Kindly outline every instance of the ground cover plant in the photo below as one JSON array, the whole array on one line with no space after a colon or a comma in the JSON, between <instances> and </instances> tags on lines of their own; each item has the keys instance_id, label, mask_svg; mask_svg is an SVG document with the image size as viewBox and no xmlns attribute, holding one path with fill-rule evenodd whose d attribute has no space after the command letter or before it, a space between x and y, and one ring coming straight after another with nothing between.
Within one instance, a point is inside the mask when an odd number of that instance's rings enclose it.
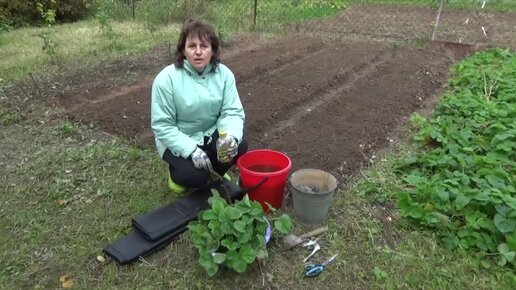
<instances>
[{"instance_id":1,"label":"ground cover plant","mask_svg":"<svg viewBox=\"0 0 516 290\"><path fill-rule=\"evenodd\" d=\"M414 136L414 146L416 151L400 162L399 168L404 173L403 180L412 188L397 195L401 215L417 220L420 224L437 228L447 247L476 251L486 264L485 255L498 255L498 263L503 266L507 263L515 265L516 243L516 200L515 196L516 158L516 55L508 50L496 49L474 56L455 67L449 90L436 108L432 118L427 119L415 114L411 121L418 131Z\"/></svg>"}]
</instances>

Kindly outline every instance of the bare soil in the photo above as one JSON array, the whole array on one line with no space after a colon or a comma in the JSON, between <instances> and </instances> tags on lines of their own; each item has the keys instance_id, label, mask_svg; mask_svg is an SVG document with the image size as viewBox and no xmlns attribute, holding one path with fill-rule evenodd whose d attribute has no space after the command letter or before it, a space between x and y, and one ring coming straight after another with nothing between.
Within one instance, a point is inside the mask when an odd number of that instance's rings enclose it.
<instances>
[{"instance_id":1,"label":"bare soil","mask_svg":"<svg viewBox=\"0 0 516 290\"><path fill-rule=\"evenodd\" d=\"M450 66L454 61L455 51L450 55L431 48L395 48L377 43L361 42L330 42L315 38L299 37L270 40L259 48L244 49L223 59L236 75L239 93L246 112L246 134L251 149L268 148L285 152L293 160L293 170L307 167L333 171L338 170L340 174L352 174L375 151L389 144L390 132L399 125L427 99L437 96L441 91ZM153 76L149 75L130 85L109 86L99 82L87 81L82 83L83 94L64 94L56 100L64 107L73 121L93 123L104 131L138 139L142 145L154 146L150 129L150 88ZM470 47L459 47L460 54ZM85 88L86 84L91 84L92 88Z\"/></svg>"},{"instance_id":2,"label":"bare soil","mask_svg":"<svg viewBox=\"0 0 516 290\"><path fill-rule=\"evenodd\" d=\"M344 178L353 174L378 151L388 147L394 138L398 128L403 125L411 114L436 99L442 91L452 64L482 48L477 44L460 44L437 42L416 45L395 45L388 41L345 39L324 36L318 37L298 33L303 28L298 25L289 37L267 38L246 35L235 38L230 46L223 49L222 60L236 75L238 89L246 114L245 132L251 149L268 148L285 152L293 161L293 170L304 168L317 168L333 172ZM56 81L56 88L48 100L63 107L72 121L92 123L105 132L133 138L142 146L154 147L150 125L150 93L152 80L158 72L172 61L169 46L162 46L137 59L126 60L101 65L95 70L67 75ZM421 18L417 23L426 21L428 10L410 7L392 9L383 7L383 28L389 22L389 31L400 33L407 27L428 32L427 23L418 28L401 21L403 14ZM344 21L359 21L361 15L375 15L368 6L358 6L333 18L317 21L322 36L329 31L333 33L355 33L341 29ZM455 11L456 19L452 19L454 14L447 11L442 21L458 21L465 16ZM375 35L381 29L372 22L369 35ZM484 18L496 21L495 16ZM490 27L501 27L493 23Z\"/></svg>"}]
</instances>

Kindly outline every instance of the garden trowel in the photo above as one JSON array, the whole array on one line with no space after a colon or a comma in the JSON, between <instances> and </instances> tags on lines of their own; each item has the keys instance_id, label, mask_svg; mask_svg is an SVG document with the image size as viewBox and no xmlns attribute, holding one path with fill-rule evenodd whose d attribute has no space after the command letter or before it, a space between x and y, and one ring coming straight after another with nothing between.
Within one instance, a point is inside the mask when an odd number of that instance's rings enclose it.
<instances>
[{"instance_id":1,"label":"garden trowel","mask_svg":"<svg viewBox=\"0 0 516 290\"><path fill-rule=\"evenodd\" d=\"M306 242L306 239L312 237L325 233L328 229L327 225L323 227L319 228L307 233L300 236L297 236L293 234L291 234L285 237L283 241L284 243L284 248L286 249L290 249L303 243Z\"/></svg>"}]
</instances>

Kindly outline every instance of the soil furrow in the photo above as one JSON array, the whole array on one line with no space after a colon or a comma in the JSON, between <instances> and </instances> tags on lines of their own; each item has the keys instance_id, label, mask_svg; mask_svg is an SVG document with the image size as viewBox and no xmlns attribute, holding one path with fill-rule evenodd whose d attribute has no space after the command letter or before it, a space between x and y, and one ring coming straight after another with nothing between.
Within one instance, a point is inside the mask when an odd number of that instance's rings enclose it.
<instances>
[{"instance_id":1,"label":"soil furrow","mask_svg":"<svg viewBox=\"0 0 516 290\"><path fill-rule=\"evenodd\" d=\"M264 133L262 139L258 136L253 136L252 140L259 143L256 144L264 145L269 141L275 138L275 135L286 130L290 127L294 126L299 123L302 119L312 114L313 111L339 97L354 86L357 81L365 77L367 77L380 66L389 60L395 52L386 50L381 52L370 61L360 64L356 67L351 68L345 74L352 73L348 80L344 82L339 86L320 96L315 95L313 100L294 108L293 112L286 112L282 121L277 122L274 126Z\"/></svg>"},{"instance_id":2,"label":"soil furrow","mask_svg":"<svg viewBox=\"0 0 516 290\"><path fill-rule=\"evenodd\" d=\"M124 121L125 125L121 127L114 126L110 131L139 139L153 137L149 130L150 120L150 94L152 79L146 79L132 86L125 86L88 100L84 100L72 106L68 111L72 119L84 121L98 122L108 129L118 121ZM237 79L237 84L240 88L242 83L255 81L263 76L263 73L267 71L270 76L274 71L280 70L286 65L291 65L297 59L315 54L324 48L323 41L313 38L290 38L265 42L260 49L253 45L238 53L234 52L228 52L226 66L236 68L234 72ZM250 58L258 65L252 66L246 65ZM292 42L300 44L292 49ZM118 108L118 112L114 112L108 108ZM86 116L95 117L90 119ZM126 122L131 120L135 122Z\"/></svg>"},{"instance_id":3,"label":"soil furrow","mask_svg":"<svg viewBox=\"0 0 516 290\"><path fill-rule=\"evenodd\" d=\"M68 110L67 110L69 114L75 114L76 110L83 111L84 106L93 105L104 102L119 98L124 96L136 93L136 94L145 93L145 91L150 98L150 89L151 91L150 85L153 81L150 79L143 79L134 85L128 86L122 86L118 88L108 91L108 93L100 95L95 98L89 99L74 105Z\"/></svg>"},{"instance_id":4,"label":"soil furrow","mask_svg":"<svg viewBox=\"0 0 516 290\"><path fill-rule=\"evenodd\" d=\"M430 34L436 11L416 7L356 5L336 16L293 25L291 34L282 38L269 38L259 34L233 37L229 46L222 49L222 61L235 73L238 88L246 114L245 132L251 149L270 148L288 153L293 162L292 170L311 167L334 171L340 176L352 175L375 154L390 146L388 139L399 139L396 129L403 127L411 113L420 109L421 104L436 100L446 79L450 64L486 46L477 43L504 44L515 43L509 32L514 25L514 14L486 11L473 15L475 11L445 10L442 16L438 39L456 40L457 36L470 45L430 42L428 48L417 49L405 47L409 45L424 45ZM68 114L73 121L93 123L102 131L137 138L140 144L153 147L150 125L150 93L151 81L160 69L172 61L171 46L163 45L140 57L107 62L92 70L66 73L49 81L49 85L39 85L43 98L72 111ZM481 24L488 35L479 30ZM468 26L463 22L469 17ZM383 40L373 42L367 39Z\"/></svg>"},{"instance_id":5,"label":"soil furrow","mask_svg":"<svg viewBox=\"0 0 516 290\"><path fill-rule=\"evenodd\" d=\"M233 70L237 83L240 84L260 78L265 74L270 74L274 71L298 59L317 52L324 48L325 46L322 40L313 38L300 37L277 40L267 44L259 48L252 49L239 54L234 54L227 58L223 59L223 63ZM253 61L254 65L248 65L251 58ZM294 47L292 43L298 43Z\"/></svg>"},{"instance_id":6,"label":"soil furrow","mask_svg":"<svg viewBox=\"0 0 516 290\"><path fill-rule=\"evenodd\" d=\"M256 83L245 83L240 85L239 90L246 112L248 122L247 128L253 135L258 136L279 121L287 118L285 113L303 102L332 90L336 86L340 86L341 82L352 77L354 69L372 61L384 48L380 46L365 47L359 43L335 43L324 50L309 57L284 67L280 73L263 79Z\"/></svg>"},{"instance_id":7,"label":"soil furrow","mask_svg":"<svg viewBox=\"0 0 516 290\"><path fill-rule=\"evenodd\" d=\"M82 122L89 122L97 124L97 126L106 131L113 134L119 134L131 138L135 137L146 131L150 130L150 86L148 83L147 87L142 87L138 90L132 90L128 93L111 98L107 98L103 102L91 103L83 105L81 109L74 114L70 114L70 118L75 121Z\"/></svg>"},{"instance_id":8,"label":"soil furrow","mask_svg":"<svg viewBox=\"0 0 516 290\"><path fill-rule=\"evenodd\" d=\"M449 59L435 54L428 50L406 49L398 49L392 58L365 77L357 79L354 85L340 93L329 102L312 110L311 115L306 115L294 125L285 130L274 135L267 147L286 152L293 160L293 169L314 167L337 172L344 176L352 174L359 167L371 157L372 152L388 145L389 134L400 122L404 122L412 112L416 110L424 99L438 95L446 78L446 71L451 63ZM258 143L260 147L266 146Z\"/></svg>"}]
</instances>

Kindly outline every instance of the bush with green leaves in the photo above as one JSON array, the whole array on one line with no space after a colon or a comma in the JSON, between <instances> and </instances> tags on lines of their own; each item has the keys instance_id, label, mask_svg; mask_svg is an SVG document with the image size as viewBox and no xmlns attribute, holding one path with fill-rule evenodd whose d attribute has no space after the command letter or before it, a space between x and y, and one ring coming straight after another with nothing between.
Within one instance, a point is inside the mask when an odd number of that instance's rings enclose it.
<instances>
[{"instance_id":1,"label":"bush with green leaves","mask_svg":"<svg viewBox=\"0 0 516 290\"><path fill-rule=\"evenodd\" d=\"M38 5L41 5L47 9L55 11L55 17L56 23L73 22L83 19L89 15L96 8L95 5L96 0L12 0L4 0L0 2L0 25L7 25L14 28L30 25L36 25L41 23L40 13L34 8Z\"/></svg>"},{"instance_id":2,"label":"bush with green leaves","mask_svg":"<svg viewBox=\"0 0 516 290\"><path fill-rule=\"evenodd\" d=\"M398 193L398 206L402 215L413 219L423 225L437 228L447 247L476 251L485 267L490 265L486 256L496 256L499 265L511 264L516 266L516 188L516 53L501 49L492 49L475 55L459 63L453 70L454 76L449 83L449 89L435 109L433 116L428 119L416 114L410 119L417 130L413 137L415 151L400 162L399 167L408 190Z\"/></svg>"},{"instance_id":3,"label":"bush with green leaves","mask_svg":"<svg viewBox=\"0 0 516 290\"><path fill-rule=\"evenodd\" d=\"M55 31L52 29L56 21L55 20L56 15L55 10L51 9L45 9L41 3L37 3L37 9L45 23L47 27L38 35L43 41L43 45L42 50L50 57L52 64L58 64L57 48L59 43Z\"/></svg>"},{"instance_id":4,"label":"bush with green leaves","mask_svg":"<svg viewBox=\"0 0 516 290\"><path fill-rule=\"evenodd\" d=\"M198 249L200 265L205 269L209 276L214 276L222 265L239 273L243 273L249 265L258 259L262 260L268 258L266 235L269 230L271 235L275 232L282 234L288 234L293 226L290 217L285 214L275 218L266 219L261 205L256 201L251 201L247 195L240 201L230 205L218 195L214 195L209 200L210 208L200 213L197 221L191 222L188 226L190 239L194 246Z\"/></svg>"},{"instance_id":5,"label":"bush with green leaves","mask_svg":"<svg viewBox=\"0 0 516 290\"><path fill-rule=\"evenodd\" d=\"M109 42L109 49L113 49L120 48L118 41L119 36L115 31L113 27L113 12L114 2L111 0L98 0L98 10L96 16L100 27L104 35L108 38Z\"/></svg>"}]
</instances>

